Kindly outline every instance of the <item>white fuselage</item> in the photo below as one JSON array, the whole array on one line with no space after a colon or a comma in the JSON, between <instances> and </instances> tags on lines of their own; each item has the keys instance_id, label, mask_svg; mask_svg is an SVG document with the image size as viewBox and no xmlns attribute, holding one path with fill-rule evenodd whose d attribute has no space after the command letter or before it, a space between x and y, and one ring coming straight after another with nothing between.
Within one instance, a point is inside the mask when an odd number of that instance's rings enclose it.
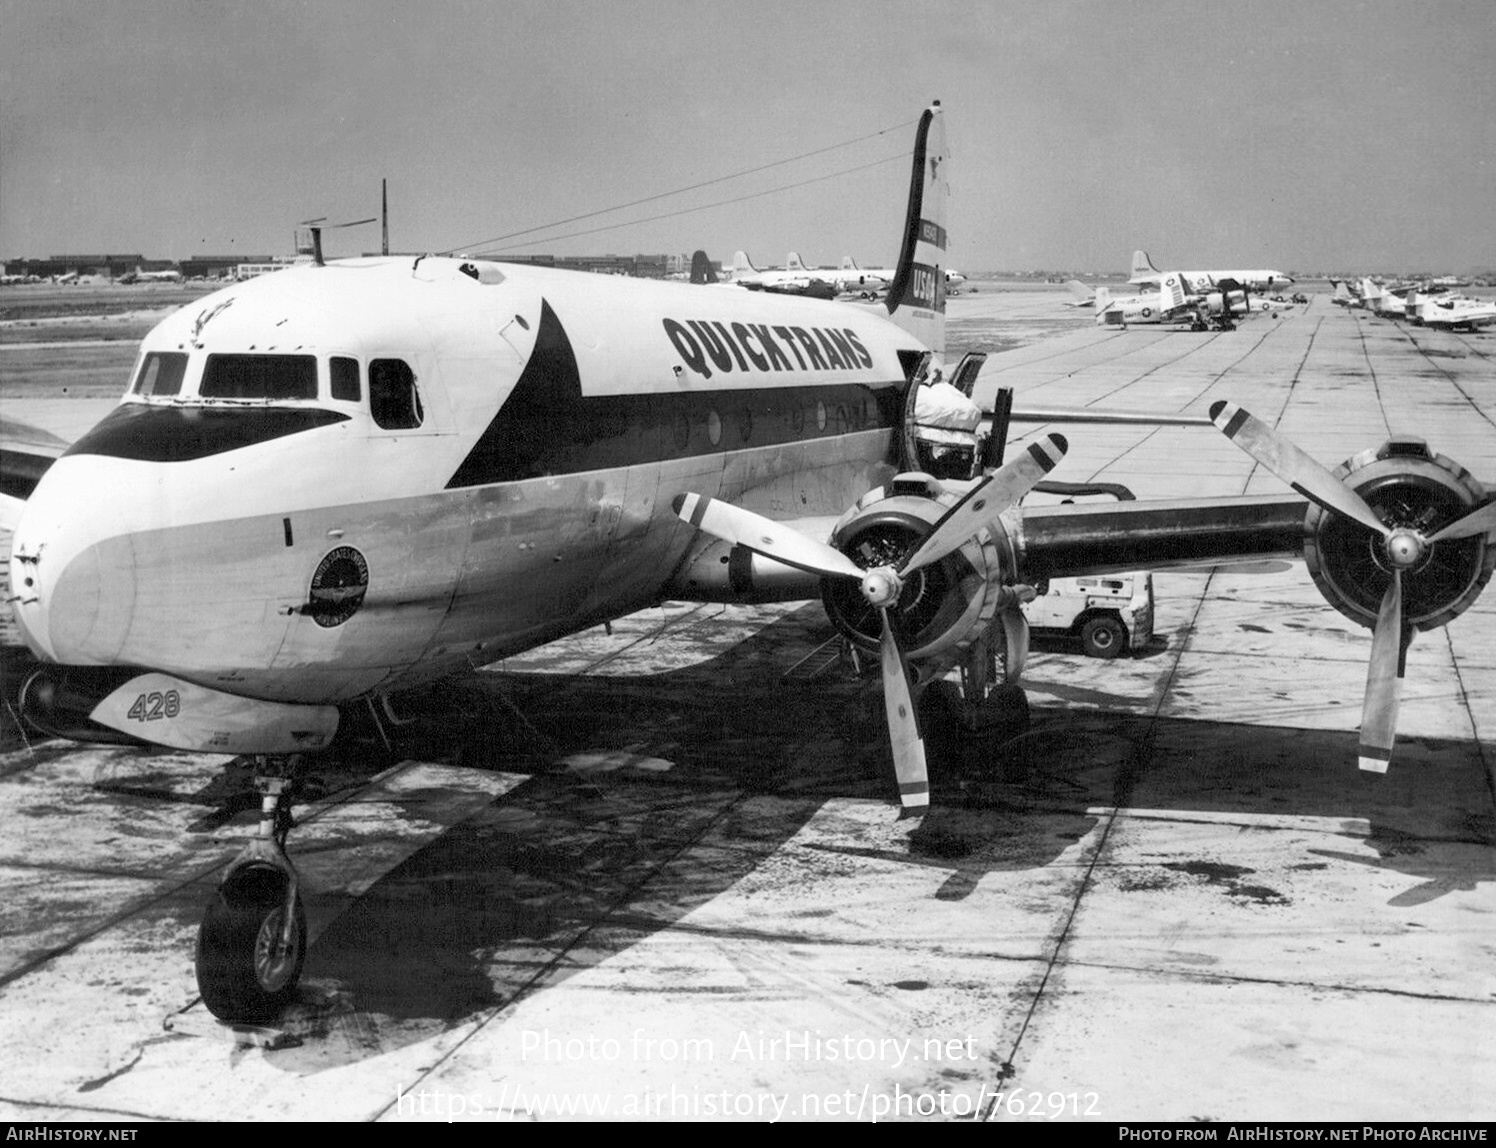
<instances>
[{"instance_id":1,"label":"white fuselage","mask_svg":"<svg viewBox=\"0 0 1496 1148\"><path fill-rule=\"evenodd\" d=\"M703 493L779 518L837 514L892 473L891 444L909 364L923 347L880 315L831 303L507 265L407 258L357 260L285 271L210 294L161 323L143 342L132 394L48 470L27 503L14 538L11 569L18 623L31 650L50 663L137 666L245 697L325 704L403 687L518 651L659 600L700 536L671 512L676 494Z\"/></svg>"}]
</instances>

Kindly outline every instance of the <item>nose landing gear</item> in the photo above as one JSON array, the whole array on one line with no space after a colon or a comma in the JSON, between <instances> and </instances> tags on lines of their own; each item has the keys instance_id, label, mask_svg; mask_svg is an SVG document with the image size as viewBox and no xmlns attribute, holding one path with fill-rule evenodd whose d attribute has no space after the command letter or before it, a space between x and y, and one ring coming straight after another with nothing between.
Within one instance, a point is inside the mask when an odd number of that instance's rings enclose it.
<instances>
[{"instance_id":1,"label":"nose landing gear","mask_svg":"<svg viewBox=\"0 0 1496 1148\"><path fill-rule=\"evenodd\" d=\"M255 784L263 796L259 832L229 866L216 893L205 909L197 941L196 972L199 991L212 1015L226 1022L261 1023L274 1019L294 995L306 954L307 924L299 893L299 878L283 847L293 823L291 808L301 766L300 756L256 758Z\"/></svg>"}]
</instances>

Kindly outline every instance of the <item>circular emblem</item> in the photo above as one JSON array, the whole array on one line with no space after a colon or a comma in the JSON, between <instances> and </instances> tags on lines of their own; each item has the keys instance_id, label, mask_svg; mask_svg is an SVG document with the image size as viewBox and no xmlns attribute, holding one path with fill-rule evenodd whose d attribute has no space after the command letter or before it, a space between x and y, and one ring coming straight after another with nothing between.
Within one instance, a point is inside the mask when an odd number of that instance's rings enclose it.
<instances>
[{"instance_id":1,"label":"circular emblem","mask_svg":"<svg viewBox=\"0 0 1496 1148\"><path fill-rule=\"evenodd\" d=\"M1144 307L1141 312L1142 317L1146 318L1151 316L1152 312L1151 308L1147 307Z\"/></svg>"},{"instance_id":2,"label":"circular emblem","mask_svg":"<svg viewBox=\"0 0 1496 1148\"><path fill-rule=\"evenodd\" d=\"M368 586L368 568L366 560L359 550L344 546L335 548L323 557L312 577L306 611L320 626L329 628L341 625L354 615L362 604Z\"/></svg>"}]
</instances>

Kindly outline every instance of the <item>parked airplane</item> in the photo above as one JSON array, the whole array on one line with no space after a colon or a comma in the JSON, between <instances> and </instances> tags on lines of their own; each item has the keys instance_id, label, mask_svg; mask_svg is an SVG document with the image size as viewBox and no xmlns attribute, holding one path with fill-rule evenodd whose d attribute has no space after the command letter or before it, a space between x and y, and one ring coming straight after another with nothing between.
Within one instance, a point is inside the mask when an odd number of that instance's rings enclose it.
<instances>
[{"instance_id":1,"label":"parked airplane","mask_svg":"<svg viewBox=\"0 0 1496 1148\"><path fill-rule=\"evenodd\" d=\"M1462 297L1451 297L1446 295L1420 295L1417 304L1417 319L1423 325L1439 329L1453 330L1460 329L1473 331L1485 327L1496 325L1496 300Z\"/></svg>"},{"instance_id":2,"label":"parked airplane","mask_svg":"<svg viewBox=\"0 0 1496 1148\"><path fill-rule=\"evenodd\" d=\"M1214 270L1174 271L1183 279L1187 292L1202 294L1220 284L1223 280L1230 279L1252 292L1264 292L1292 284L1293 279L1276 270L1266 269L1224 269ZM1155 267L1145 251L1134 251L1130 283L1157 282L1164 273Z\"/></svg>"},{"instance_id":3,"label":"parked airplane","mask_svg":"<svg viewBox=\"0 0 1496 1148\"><path fill-rule=\"evenodd\" d=\"M127 284L153 282L181 282L183 278L182 273L176 270L144 271L138 265L134 272L128 272L117 280L120 284Z\"/></svg>"},{"instance_id":4,"label":"parked airplane","mask_svg":"<svg viewBox=\"0 0 1496 1148\"><path fill-rule=\"evenodd\" d=\"M1103 286L1095 289L1093 303L1096 324L1101 325L1155 324L1178 321L1196 316L1195 309L1188 299L1178 276L1171 274L1164 276L1157 289L1126 296L1113 296L1109 288Z\"/></svg>"},{"instance_id":5,"label":"parked airplane","mask_svg":"<svg viewBox=\"0 0 1496 1148\"><path fill-rule=\"evenodd\" d=\"M833 298L842 291L839 279L833 274L805 267L798 253L789 252L784 269L760 269L754 266L744 251L735 252L728 282L748 289L829 299Z\"/></svg>"},{"instance_id":6,"label":"parked airplane","mask_svg":"<svg viewBox=\"0 0 1496 1148\"><path fill-rule=\"evenodd\" d=\"M893 281L896 275L895 268L861 268L851 255L845 255L840 263L839 272L846 290L857 292L871 298L886 289Z\"/></svg>"},{"instance_id":7,"label":"parked airplane","mask_svg":"<svg viewBox=\"0 0 1496 1148\"><path fill-rule=\"evenodd\" d=\"M923 718L974 738L984 712L1017 710L1028 632L1019 605L1043 579L1302 552L1329 603L1374 633L1362 721L1361 765L1382 771L1393 749L1402 654L1414 631L1444 625L1471 605L1496 568L1496 504L1462 468L1413 440L1397 440L1328 471L1242 409L1217 402L1210 416L1226 435L1295 489L1292 495L1018 508L1017 501L1065 456L1066 439L1050 433L1003 462L1009 404L1000 404L971 480L946 482L913 469L918 396L944 352L944 276L948 184L941 108L927 109L917 129L900 261L880 317L867 307L452 258L365 258L299 267L225 287L169 317L147 336L123 402L42 473L26 501L0 500L15 526L10 571L18 629L44 667L22 684L20 710L56 735L252 756L263 801L260 834L228 868L198 933L197 981L209 1010L228 1020L267 1020L293 995L307 947L298 876L284 848L303 758L330 745L353 706L377 715L392 695L671 598L756 602L819 598L848 644L878 660L900 802L921 810L930 797L917 695L932 686Z\"/></svg>"}]
</instances>

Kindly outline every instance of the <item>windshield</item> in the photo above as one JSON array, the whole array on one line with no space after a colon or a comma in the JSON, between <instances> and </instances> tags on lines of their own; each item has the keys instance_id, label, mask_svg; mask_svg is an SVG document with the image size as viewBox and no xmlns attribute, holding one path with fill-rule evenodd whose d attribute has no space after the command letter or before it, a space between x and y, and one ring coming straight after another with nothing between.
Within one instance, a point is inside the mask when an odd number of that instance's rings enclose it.
<instances>
[{"instance_id":1,"label":"windshield","mask_svg":"<svg viewBox=\"0 0 1496 1148\"><path fill-rule=\"evenodd\" d=\"M142 396L170 396L180 394L188 358L185 353L167 352L151 352L145 356L132 389L134 394Z\"/></svg>"},{"instance_id":2,"label":"windshield","mask_svg":"<svg viewBox=\"0 0 1496 1148\"><path fill-rule=\"evenodd\" d=\"M212 354L208 358L198 392L204 398L280 400L317 399L317 364L314 355Z\"/></svg>"}]
</instances>

